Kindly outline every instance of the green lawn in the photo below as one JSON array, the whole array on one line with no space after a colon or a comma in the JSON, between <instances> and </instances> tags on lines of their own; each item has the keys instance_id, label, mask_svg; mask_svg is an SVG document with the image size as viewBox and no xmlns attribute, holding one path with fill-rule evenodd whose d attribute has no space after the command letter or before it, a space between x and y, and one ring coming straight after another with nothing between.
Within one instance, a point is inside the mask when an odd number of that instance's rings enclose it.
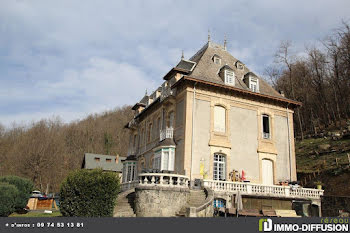
<instances>
[{"instance_id":1,"label":"green lawn","mask_svg":"<svg viewBox=\"0 0 350 233\"><path fill-rule=\"evenodd\" d=\"M61 211L53 211L53 213L52 214L40 212L34 211L30 212L29 212L25 214L20 214L14 213L9 216L10 217L58 217L62 216L60 212Z\"/></svg>"}]
</instances>

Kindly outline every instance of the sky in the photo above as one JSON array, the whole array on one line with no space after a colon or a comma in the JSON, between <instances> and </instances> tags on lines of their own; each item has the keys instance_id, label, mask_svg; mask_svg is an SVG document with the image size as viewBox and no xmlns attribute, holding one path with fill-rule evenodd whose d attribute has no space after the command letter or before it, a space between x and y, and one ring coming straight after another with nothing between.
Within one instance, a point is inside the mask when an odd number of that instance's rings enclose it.
<instances>
[{"instance_id":1,"label":"sky","mask_svg":"<svg viewBox=\"0 0 350 233\"><path fill-rule=\"evenodd\" d=\"M349 20L350 1L346 0L323 1L323 0L294 1L256 0L243 1L223 0L200 1L162 0L155 1L119 0L0 0L0 124L9 128L13 123L26 124L45 118L59 117L66 123L83 118L90 114L111 110L124 105L132 105L143 97L147 89L149 94L163 82L162 77L180 60L182 49L187 59L207 43L209 29L212 41L222 44L226 35L228 51L257 74L262 74L266 66L273 63L273 57L281 41L290 40L293 44L293 53L297 54L302 52L306 46L321 40L339 26L342 20Z\"/></svg>"}]
</instances>

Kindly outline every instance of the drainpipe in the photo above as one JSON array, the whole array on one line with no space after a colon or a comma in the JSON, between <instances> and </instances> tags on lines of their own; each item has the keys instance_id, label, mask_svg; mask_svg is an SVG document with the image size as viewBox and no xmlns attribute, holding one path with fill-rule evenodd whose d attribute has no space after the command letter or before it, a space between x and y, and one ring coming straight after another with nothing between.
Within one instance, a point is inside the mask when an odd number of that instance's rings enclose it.
<instances>
[{"instance_id":1,"label":"drainpipe","mask_svg":"<svg viewBox=\"0 0 350 233\"><path fill-rule=\"evenodd\" d=\"M197 82L195 82L193 88L193 97L192 114L192 132L191 149L191 163L190 180L190 186L192 187L194 186L194 182L192 178L193 168L193 160L194 148L193 143L194 145L194 120L195 122L194 114L195 104L196 86Z\"/></svg>"},{"instance_id":2,"label":"drainpipe","mask_svg":"<svg viewBox=\"0 0 350 233\"><path fill-rule=\"evenodd\" d=\"M292 167L291 160L292 162L291 157L291 143L290 134L289 119L289 115L288 111L289 109L288 107L290 103L288 103L287 106L286 111L287 109L287 119L288 135L288 141L289 157L290 175L289 173L290 177L290 183L292 180Z\"/></svg>"}]
</instances>

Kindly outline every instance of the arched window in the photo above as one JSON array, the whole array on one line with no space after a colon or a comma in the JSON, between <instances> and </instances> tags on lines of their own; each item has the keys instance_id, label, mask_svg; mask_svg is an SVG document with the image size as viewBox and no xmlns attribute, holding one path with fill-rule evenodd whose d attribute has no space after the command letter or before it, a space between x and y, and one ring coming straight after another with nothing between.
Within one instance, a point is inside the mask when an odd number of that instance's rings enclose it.
<instances>
[{"instance_id":1,"label":"arched window","mask_svg":"<svg viewBox=\"0 0 350 233\"><path fill-rule=\"evenodd\" d=\"M216 180L225 180L226 170L226 157L224 154L220 153L215 153L214 156L213 173L213 179Z\"/></svg>"},{"instance_id":2,"label":"arched window","mask_svg":"<svg viewBox=\"0 0 350 233\"><path fill-rule=\"evenodd\" d=\"M217 132L225 133L226 129L226 109L224 107L220 106L214 106L214 131Z\"/></svg>"}]
</instances>

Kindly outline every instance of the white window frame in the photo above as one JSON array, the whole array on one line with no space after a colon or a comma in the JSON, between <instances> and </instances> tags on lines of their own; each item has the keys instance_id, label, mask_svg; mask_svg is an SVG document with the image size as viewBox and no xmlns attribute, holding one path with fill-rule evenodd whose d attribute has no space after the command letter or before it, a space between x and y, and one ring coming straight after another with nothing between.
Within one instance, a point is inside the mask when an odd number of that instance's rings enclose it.
<instances>
[{"instance_id":1,"label":"white window frame","mask_svg":"<svg viewBox=\"0 0 350 233\"><path fill-rule=\"evenodd\" d=\"M216 180L226 180L226 155L221 153L214 153L213 170L213 179Z\"/></svg>"},{"instance_id":2,"label":"white window frame","mask_svg":"<svg viewBox=\"0 0 350 233\"><path fill-rule=\"evenodd\" d=\"M233 71L229 69L225 69L225 84L234 86L235 84L235 75Z\"/></svg>"},{"instance_id":3,"label":"white window frame","mask_svg":"<svg viewBox=\"0 0 350 233\"><path fill-rule=\"evenodd\" d=\"M258 79L253 77L249 77L249 88L254 92L259 92L259 81Z\"/></svg>"},{"instance_id":4,"label":"white window frame","mask_svg":"<svg viewBox=\"0 0 350 233\"><path fill-rule=\"evenodd\" d=\"M220 66L221 62L221 59L219 57L215 56L214 55L214 59L213 59L215 64L219 64Z\"/></svg>"},{"instance_id":5,"label":"white window frame","mask_svg":"<svg viewBox=\"0 0 350 233\"><path fill-rule=\"evenodd\" d=\"M162 171L174 171L175 164L175 148L163 148L161 149L155 153L153 161L153 169L156 169Z\"/></svg>"}]
</instances>

